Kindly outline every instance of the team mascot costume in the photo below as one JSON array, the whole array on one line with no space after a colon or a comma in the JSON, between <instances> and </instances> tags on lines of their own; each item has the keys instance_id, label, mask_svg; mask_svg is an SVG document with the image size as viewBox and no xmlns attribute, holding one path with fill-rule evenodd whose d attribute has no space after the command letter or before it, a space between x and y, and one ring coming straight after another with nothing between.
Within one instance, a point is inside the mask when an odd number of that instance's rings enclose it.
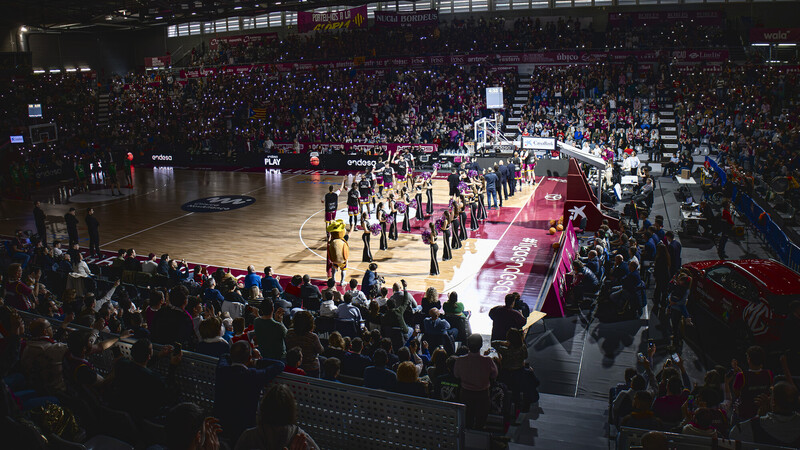
<instances>
[{"instance_id":1,"label":"team mascot costume","mask_svg":"<svg viewBox=\"0 0 800 450\"><path fill-rule=\"evenodd\" d=\"M347 229L344 221L340 219L336 219L327 226L326 230L330 237L327 247L328 272L330 277L335 279L336 270L339 269L341 273L340 284L344 285L344 281L346 274L347 262L349 258L349 245L347 241Z\"/></svg>"}]
</instances>

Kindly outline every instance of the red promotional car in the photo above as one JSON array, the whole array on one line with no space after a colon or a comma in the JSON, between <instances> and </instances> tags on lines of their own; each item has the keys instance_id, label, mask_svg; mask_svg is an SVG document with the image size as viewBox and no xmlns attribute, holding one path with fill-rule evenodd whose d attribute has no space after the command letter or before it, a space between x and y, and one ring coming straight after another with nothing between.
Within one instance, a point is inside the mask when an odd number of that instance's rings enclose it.
<instances>
[{"instance_id":1,"label":"red promotional car","mask_svg":"<svg viewBox=\"0 0 800 450\"><path fill-rule=\"evenodd\" d=\"M690 296L690 301L703 308L716 318L728 325L733 332L736 346L746 346L753 342L763 345L773 344L780 339L781 325L788 312L789 305L793 300L800 299L800 274L774 260L746 259L748 260L716 260L700 261L684 264L683 268L689 271L693 279Z\"/></svg>"}]
</instances>

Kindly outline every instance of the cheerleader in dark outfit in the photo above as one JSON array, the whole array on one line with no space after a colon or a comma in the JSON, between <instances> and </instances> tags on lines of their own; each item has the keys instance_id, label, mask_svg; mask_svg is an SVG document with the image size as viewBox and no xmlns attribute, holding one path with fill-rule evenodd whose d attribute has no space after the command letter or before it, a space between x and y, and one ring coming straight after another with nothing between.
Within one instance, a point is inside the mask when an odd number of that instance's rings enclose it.
<instances>
[{"instance_id":1,"label":"cheerleader in dark outfit","mask_svg":"<svg viewBox=\"0 0 800 450\"><path fill-rule=\"evenodd\" d=\"M380 250L388 250L387 227L386 218L386 214L383 208L383 203L379 202L377 208L377 217L379 221L381 229L379 246Z\"/></svg>"},{"instance_id":2,"label":"cheerleader in dark outfit","mask_svg":"<svg viewBox=\"0 0 800 450\"><path fill-rule=\"evenodd\" d=\"M486 182L482 174L477 178L478 192L478 220L486 220L488 216L485 204Z\"/></svg>"},{"instance_id":3,"label":"cheerleader in dark outfit","mask_svg":"<svg viewBox=\"0 0 800 450\"><path fill-rule=\"evenodd\" d=\"M452 239L451 244L452 250L456 250L462 247L461 243L460 234L460 218L458 206L458 201L454 199L453 208L453 218L451 222L452 224L451 228L452 232ZM449 210L445 212L449 214ZM449 222L449 216L448 219Z\"/></svg>"},{"instance_id":4,"label":"cheerleader in dark outfit","mask_svg":"<svg viewBox=\"0 0 800 450\"><path fill-rule=\"evenodd\" d=\"M404 201L406 206L404 211L403 216L402 230L406 232L411 232L410 221L410 197L406 187L403 187L401 191L400 198Z\"/></svg>"},{"instance_id":5,"label":"cheerleader in dark outfit","mask_svg":"<svg viewBox=\"0 0 800 450\"><path fill-rule=\"evenodd\" d=\"M359 194L358 183L353 182L351 188L348 192L347 203L348 209L348 213L350 225L353 229L357 223L358 213L360 208L359 199Z\"/></svg>"},{"instance_id":6,"label":"cheerleader in dark outfit","mask_svg":"<svg viewBox=\"0 0 800 450\"><path fill-rule=\"evenodd\" d=\"M390 211L389 215L390 215L392 219L391 224L389 224L389 229L388 238L391 240L398 240L397 223L397 215L396 202L395 198L394 193L390 193L389 196L388 204Z\"/></svg>"},{"instance_id":7,"label":"cheerleader in dark outfit","mask_svg":"<svg viewBox=\"0 0 800 450\"><path fill-rule=\"evenodd\" d=\"M460 239L463 241L468 239L468 236L466 228L467 216L466 210L467 202L464 195L460 193L459 198L459 202L460 230Z\"/></svg>"},{"instance_id":8,"label":"cheerleader in dark outfit","mask_svg":"<svg viewBox=\"0 0 800 450\"><path fill-rule=\"evenodd\" d=\"M363 230L362 239L364 246L362 257L362 262L372 262L373 259L370 247L370 243L371 233L369 229L368 215L366 213L362 213L361 218L361 225Z\"/></svg>"},{"instance_id":9,"label":"cheerleader in dark outfit","mask_svg":"<svg viewBox=\"0 0 800 450\"><path fill-rule=\"evenodd\" d=\"M437 173L437 170L435 169L430 178L428 178L425 182L427 200L426 209L426 214L431 215L434 213L433 198L433 190L432 186L433 184L433 180ZM422 205L419 203L419 207L421 210Z\"/></svg>"},{"instance_id":10,"label":"cheerleader in dark outfit","mask_svg":"<svg viewBox=\"0 0 800 450\"><path fill-rule=\"evenodd\" d=\"M437 259L438 247L436 240L437 235L434 223L429 223L430 235L430 245L429 243L431 254L430 271L430 275L433 276L437 275L440 273Z\"/></svg>"},{"instance_id":11,"label":"cheerleader in dark outfit","mask_svg":"<svg viewBox=\"0 0 800 450\"><path fill-rule=\"evenodd\" d=\"M474 231L479 229L478 216L478 210L477 187L473 185L472 189L472 193L468 194L468 199L470 211L470 230Z\"/></svg>"},{"instance_id":12,"label":"cheerleader in dark outfit","mask_svg":"<svg viewBox=\"0 0 800 450\"><path fill-rule=\"evenodd\" d=\"M423 206L422 197L422 181L419 179L417 179L417 182L414 187L415 191L415 198L417 205L415 215L416 220L424 220Z\"/></svg>"},{"instance_id":13,"label":"cheerleader in dark outfit","mask_svg":"<svg viewBox=\"0 0 800 450\"><path fill-rule=\"evenodd\" d=\"M447 261L452 259L452 254L450 242L451 236L451 225L450 212L445 210L444 214L442 227L443 239L443 261Z\"/></svg>"}]
</instances>

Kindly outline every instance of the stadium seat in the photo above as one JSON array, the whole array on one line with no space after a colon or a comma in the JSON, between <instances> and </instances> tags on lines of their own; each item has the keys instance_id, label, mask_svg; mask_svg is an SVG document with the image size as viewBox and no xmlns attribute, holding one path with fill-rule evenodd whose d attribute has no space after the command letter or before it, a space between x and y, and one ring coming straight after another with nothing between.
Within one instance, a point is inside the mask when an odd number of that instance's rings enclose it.
<instances>
[{"instance_id":1,"label":"stadium seat","mask_svg":"<svg viewBox=\"0 0 800 450\"><path fill-rule=\"evenodd\" d=\"M315 318L315 329L316 333L321 334L329 334L336 330L336 323L335 319L331 317L326 317L320 316Z\"/></svg>"},{"instance_id":2,"label":"stadium seat","mask_svg":"<svg viewBox=\"0 0 800 450\"><path fill-rule=\"evenodd\" d=\"M358 324L354 320L350 319L340 319L336 318L335 321L335 331L337 331L344 337L349 337L353 338L360 337L360 330Z\"/></svg>"},{"instance_id":3,"label":"stadium seat","mask_svg":"<svg viewBox=\"0 0 800 450\"><path fill-rule=\"evenodd\" d=\"M441 335L425 334L422 340L427 341L429 345L429 349L432 351L441 346L446 350L449 356L455 353L455 344L454 340L452 336L448 334Z\"/></svg>"},{"instance_id":4,"label":"stadium seat","mask_svg":"<svg viewBox=\"0 0 800 450\"><path fill-rule=\"evenodd\" d=\"M120 440L130 444L135 444L138 440L139 434L136 426L130 415L126 412L117 410L101 405L100 408L100 425L103 432L109 436ZM104 447L95 447L98 448L106 448Z\"/></svg>"}]
</instances>

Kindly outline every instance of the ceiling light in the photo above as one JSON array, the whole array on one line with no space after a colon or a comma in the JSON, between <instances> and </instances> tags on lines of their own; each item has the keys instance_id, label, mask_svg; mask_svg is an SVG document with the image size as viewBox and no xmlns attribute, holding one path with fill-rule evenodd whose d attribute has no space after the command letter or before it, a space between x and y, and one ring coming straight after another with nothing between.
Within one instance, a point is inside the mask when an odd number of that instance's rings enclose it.
<instances>
[{"instance_id":1,"label":"ceiling light","mask_svg":"<svg viewBox=\"0 0 800 450\"><path fill-rule=\"evenodd\" d=\"M33 70L33 73L36 74L42 74L46 72L46 71L41 69L40 69Z\"/></svg>"},{"instance_id":2,"label":"ceiling light","mask_svg":"<svg viewBox=\"0 0 800 450\"><path fill-rule=\"evenodd\" d=\"M62 71L59 69L51 69L50 68L49 73L59 73Z\"/></svg>"},{"instance_id":3,"label":"ceiling light","mask_svg":"<svg viewBox=\"0 0 800 450\"><path fill-rule=\"evenodd\" d=\"M28 32L28 28L24 25L20 27L20 31L21 33L25 33Z\"/></svg>"},{"instance_id":4,"label":"ceiling light","mask_svg":"<svg viewBox=\"0 0 800 450\"><path fill-rule=\"evenodd\" d=\"M163 19L163 16L159 16L155 17L155 20L159 20Z\"/></svg>"},{"instance_id":5,"label":"ceiling light","mask_svg":"<svg viewBox=\"0 0 800 450\"><path fill-rule=\"evenodd\" d=\"M67 67L66 72L71 72L69 73L75 72L78 70L75 68L68 68Z\"/></svg>"},{"instance_id":6,"label":"ceiling light","mask_svg":"<svg viewBox=\"0 0 800 450\"><path fill-rule=\"evenodd\" d=\"M236 6L238 7L234 7L234 10L240 10L243 8L240 6Z\"/></svg>"},{"instance_id":7,"label":"ceiling light","mask_svg":"<svg viewBox=\"0 0 800 450\"><path fill-rule=\"evenodd\" d=\"M90 68L86 67L81 67L80 70L82 72L87 72L91 70Z\"/></svg>"}]
</instances>

